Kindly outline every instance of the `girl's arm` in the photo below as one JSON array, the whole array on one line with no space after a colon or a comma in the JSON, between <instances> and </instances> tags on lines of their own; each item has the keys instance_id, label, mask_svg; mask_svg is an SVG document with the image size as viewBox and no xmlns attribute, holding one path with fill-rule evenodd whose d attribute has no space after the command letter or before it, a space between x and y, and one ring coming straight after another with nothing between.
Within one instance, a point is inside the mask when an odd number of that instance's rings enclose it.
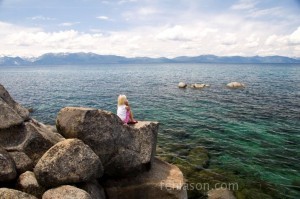
<instances>
[{"instance_id":1,"label":"girl's arm","mask_svg":"<svg viewBox=\"0 0 300 199\"><path fill-rule=\"evenodd\" d=\"M126 107L125 105L126 110L130 110L129 102L127 101L125 101L125 103Z\"/></svg>"}]
</instances>

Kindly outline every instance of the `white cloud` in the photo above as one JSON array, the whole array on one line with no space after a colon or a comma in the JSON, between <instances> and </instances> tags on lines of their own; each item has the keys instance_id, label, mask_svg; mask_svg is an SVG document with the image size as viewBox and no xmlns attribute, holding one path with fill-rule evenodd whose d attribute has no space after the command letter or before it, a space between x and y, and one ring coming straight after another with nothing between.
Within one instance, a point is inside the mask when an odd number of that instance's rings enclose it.
<instances>
[{"instance_id":1,"label":"white cloud","mask_svg":"<svg viewBox=\"0 0 300 199\"><path fill-rule=\"evenodd\" d=\"M260 45L260 41L259 37L254 34L252 34L246 38L245 46L249 48L259 47L258 46Z\"/></svg>"},{"instance_id":2,"label":"white cloud","mask_svg":"<svg viewBox=\"0 0 300 199\"><path fill-rule=\"evenodd\" d=\"M278 47L283 46L281 47L286 46L287 46L288 42L288 39L289 35L276 35L274 34L268 37L267 38L265 42L265 45L268 46L272 46L272 47L276 46Z\"/></svg>"},{"instance_id":3,"label":"white cloud","mask_svg":"<svg viewBox=\"0 0 300 199\"><path fill-rule=\"evenodd\" d=\"M139 15L148 16L148 15L152 15L158 13L158 10L154 8L150 7L142 7L144 8L140 8L137 12Z\"/></svg>"},{"instance_id":4,"label":"white cloud","mask_svg":"<svg viewBox=\"0 0 300 199\"><path fill-rule=\"evenodd\" d=\"M288 39L289 43L289 44L294 45L300 45L300 27L298 27L297 30L296 30L290 35Z\"/></svg>"},{"instance_id":5,"label":"white cloud","mask_svg":"<svg viewBox=\"0 0 300 199\"><path fill-rule=\"evenodd\" d=\"M117 4L122 4L126 3L137 2L137 0L121 0L117 2L119 3Z\"/></svg>"},{"instance_id":6,"label":"white cloud","mask_svg":"<svg viewBox=\"0 0 300 199\"><path fill-rule=\"evenodd\" d=\"M236 10L245 10L254 8L257 3L257 1L255 0L240 0L238 3L231 6L231 9Z\"/></svg>"},{"instance_id":7,"label":"white cloud","mask_svg":"<svg viewBox=\"0 0 300 199\"><path fill-rule=\"evenodd\" d=\"M102 1L101 2L101 3L106 4L114 4L121 5L123 4L136 2L139 0L114 0L106 1L108 0L104 0Z\"/></svg>"},{"instance_id":8,"label":"white cloud","mask_svg":"<svg viewBox=\"0 0 300 199\"><path fill-rule=\"evenodd\" d=\"M246 56L259 55L272 55L276 54L280 55L300 57L299 45L300 41L300 27L285 34L278 34L278 30L282 30L276 24L270 24L266 30L266 23L258 23L254 21L245 21L235 16L225 15L221 16L211 17L209 21L205 20L174 25L165 25L141 26L127 30L110 32L99 29L90 29L89 32L81 32L76 30L54 31L48 31L38 28L24 27L2 22L0 22L0 50L1 54L9 55L32 56L37 56L49 52L92 52L100 54L112 54L130 57L139 56L159 57L163 56L168 57L172 57L184 55L193 56L204 54L212 54L225 56L234 55L242 55Z\"/></svg>"},{"instance_id":9,"label":"white cloud","mask_svg":"<svg viewBox=\"0 0 300 199\"><path fill-rule=\"evenodd\" d=\"M22 32L20 31L33 32L39 31L42 29L38 28L26 27L21 26L17 26L9 23L3 22L0 21L0 36L1 36L0 38L8 35L15 32Z\"/></svg>"},{"instance_id":10,"label":"white cloud","mask_svg":"<svg viewBox=\"0 0 300 199\"><path fill-rule=\"evenodd\" d=\"M56 20L56 18L46 17L41 15L37 15L39 16L28 17L29 19L34 20L48 21L51 20Z\"/></svg>"},{"instance_id":11,"label":"white cloud","mask_svg":"<svg viewBox=\"0 0 300 199\"><path fill-rule=\"evenodd\" d=\"M90 32L97 33L101 33L105 32L101 29L93 28L89 30Z\"/></svg>"},{"instance_id":12,"label":"white cloud","mask_svg":"<svg viewBox=\"0 0 300 199\"><path fill-rule=\"evenodd\" d=\"M237 38L235 34L231 33L226 33L223 37L221 41L222 44L225 45L235 45L237 41Z\"/></svg>"},{"instance_id":13,"label":"white cloud","mask_svg":"<svg viewBox=\"0 0 300 199\"><path fill-rule=\"evenodd\" d=\"M160 14L162 12L158 9L153 7L140 7L135 9L129 10L128 10L122 13L122 17L127 21L133 20L134 22L139 21L151 20L152 17L154 17L154 18Z\"/></svg>"},{"instance_id":14,"label":"white cloud","mask_svg":"<svg viewBox=\"0 0 300 199\"><path fill-rule=\"evenodd\" d=\"M179 25L176 25L176 26L165 28L167 29L162 30L157 36L158 39L162 40L166 40L183 41L189 41L196 37L196 32L191 30L187 28L185 28Z\"/></svg>"},{"instance_id":15,"label":"white cloud","mask_svg":"<svg viewBox=\"0 0 300 199\"><path fill-rule=\"evenodd\" d=\"M293 46L296 52L298 48L299 50L300 42L300 27L297 28L297 29L290 34L284 35L278 35L274 34L270 36L266 39L265 44L266 45L274 47L275 46L280 47L287 47L291 48L291 46Z\"/></svg>"},{"instance_id":16,"label":"white cloud","mask_svg":"<svg viewBox=\"0 0 300 199\"><path fill-rule=\"evenodd\" d=\"M253 9L249 11L249 15L247 15L247 16L255 18L259 17L270 16L280 16L284 15L284 13L282 9L283 8L277 7L273 7L275 8L263 9Z\"/></svg>"},{"instance_id":17,"label":"white cloud","mask_svg":"<svg viewBox=\"0 0 300 199\"><path fill-rule=\"evenodd\" d=\"M77 24L80 24L80 22L65 22L58 25L61 26L68 27L73 26Z\"/></svg>"},{"instance_id":18,"label":"white cloud","mask_svg":"<svg viewBox=\"0 0 300 199\"><path fill-rule=\"evenodd\" d=\"M273 35L270 36L266 39L265 44L269 46L272 46L276 44L277 43L278 43L279 36L278 38L278 36L273 34Z\"/></svg>"},{"instance_id":19,"label":"white cloud","mask_svg":"<svg viewBox=\"0 0 300 199\"><path fill-rule=\"evenodd\" d=\"M98 18L96 19L105 20L109 20L111 19L107 16L99 16L95 18Z\"/></svg>"}]
</instances>

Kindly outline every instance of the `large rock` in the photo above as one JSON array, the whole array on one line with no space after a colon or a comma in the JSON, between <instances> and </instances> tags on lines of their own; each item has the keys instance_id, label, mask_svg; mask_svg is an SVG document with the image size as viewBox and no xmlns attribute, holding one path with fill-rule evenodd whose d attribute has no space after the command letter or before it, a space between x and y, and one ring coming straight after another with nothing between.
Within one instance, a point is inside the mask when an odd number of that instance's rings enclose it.
<instances>
[{"instance_id":1,"label":"large rock","mask_svg":"<svg viewBox=\"0 0 300 199\"><path fill-rule=\"evenodd\" d=\"M46 190L45 188L39 185L39 183L38 183L34 173L30 171L26 171L26 172L21 174L19 177L17 184L18 189L23 192L25 192L29 194L33 195L39 198L41 198L41 197Z\"/></svg>"},{"instance_id":2,"label":"large rock","mask_svg":"<svg viewBox=\"0 0 300 199\"><path fill-rule=\"evenodd\" d=\"M131 175L135 175L141 171L148 170L154 157L157 139L158 127L158 122L143 122L139 121L136 125L124 125L117 115L110 112L95 109L75 107L66 107L61 110L58 115L56 121L57 129L65 138L79 138L91 147L100 158L104 166L104 171L106 175L117 177L122 177Z\"/></svg>"},{"instance_id":3,"label":"large rock","mask_svg":"<svg viewBox=\"0 0 300 199\"><path fill-rule=\"evenodd\" d=\"M49 149L42 157L38 162L34 169L34 172L39 183L44 186L48 187L55 186L72 183L86 182L92 179L97 178L102 176L103 172L103 168L100 160L98 156L94 153L90 147L84 144L81 140L75 139L68 139L58 143Z\"/></svg>"},{"instance_id":4,"label":"large rock","mask_svg":"<svg viewBox=\"0 0 300 199\"><path fill-rule=\"evenodd\" d=\"M3 199L37 199L36 197L31 195L17 190L5 188L0 188L0 198Z\"/></svg>"},{"instance_id":5,"label":"large rock","mask_svg":"<svg viewBox=\"0 0 300 199\"><path fill-rule=\"evenodd\" d=\"M14 161L16 166L17 172L19 174L21 174L27 171L32 171L34 166L32 160L23 152L15 151L13 152L9 152L10 155Z\"/></svg>"},{"instance_id":6,"label":"large rock","mask_svg":"<svg viewBox=\"0 0 300 199\"><path fill-rule=\"evenodd\" d=\"M34 120L29 118L29 114L28 110L24 108L14 101L4 87L0 83L0 145L8 151L17 151L24 152L35 164L38 160L49 148L62 139L62 136L49 130L45 125Z\"/></svg>"},{"instance_id":7,"label":"large rock","mask_svg":"<svg viewBox=\"0 0 300 199\"><path fill-rule=\"evenodd\" d=\"M64 139L61 135L53 133L47 129L45 125L34 120L30 120L27 122L25 122L20 126L7 129L0 131L0 145L4 147L8 151L19 151L23 152L36 164L40 157L51 147L58 142Z\"/></svg>"},{"instance_id":8,"label":"large rock","mask_svg":"<svg viewBox=\"0 0 300 199\"><path fill-rule=\"evenodd\" d=\"M16 168L15 164L13 160L7 151L1 147L0 148L0 182L6 182L14 180L16 178L17 174Z\"/></svg>"},{"instance_id":9,"label":"large rock","mask_svg":"<svg viewBox=\"0 0 300 199\"><path fill-rule=\"evenodd\" d=\"M173 165L167 163L156 158L150 171L142 173L135 177L128 178L122 179L109 180L104 183L104 187L106 191L108 198L112 199L116 199L120 198L125 199L137 199L141 198L146 199L183 199L187 198L187 193L185 187L185 183L183 175L179 168Z\"/></svg>"},{"instance_id":10,"label":"large rock","mask_svg":"<svg viewBox=\"0 0 300 199\"><path fill-rule=\"evenodd\" d=\"M4 87L0 84L0 130L9 128L13 126L22 124L24 121L29 119L29 111L14 101L10 95Z\"/></svg>"},{"instance_id":11,"label":"large rock","mask_svg":"<svg viewBox=\"0 0 300 199\"><path fill-rule=\"evenodd\" d=\"M24 119L17 113L1 98L0 99L0 129L5 129L9 128L13 126L19 125L24 122Z\"/></svg>"},{"instance_id":12,"label":"large rock","mask_svg":"<svg viewBox=\"0 0 300 199\"><path fill-rule=\"evenodd\" d=\"M92 199L92 198L88 193L81 189L77 188L73 186L68 185L64 185L57 188L51 189L47 191L43 194L42 199Z\"/></svg>"},{"instance_id":13,"label":"large rock","mask_svg":"<svg viewBox=\"0 0 300 199\"><path fill-rule=\"evenodd\" d=\"M231 82L226 85L228 88L244 88L245 86L245 85L239 82Z\"/></svg>"}]
</instances>

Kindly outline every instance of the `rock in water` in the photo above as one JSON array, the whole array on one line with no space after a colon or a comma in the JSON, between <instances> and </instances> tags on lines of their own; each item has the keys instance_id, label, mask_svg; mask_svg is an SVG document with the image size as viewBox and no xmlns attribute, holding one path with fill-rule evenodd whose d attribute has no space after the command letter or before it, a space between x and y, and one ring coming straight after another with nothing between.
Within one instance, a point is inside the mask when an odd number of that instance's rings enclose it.
<instances>
[{"instance_id":1,"label":"rock in water","mask_svg":"<svg viewBox=\"0 0 300 199\"><path fill-rule=\"evenodd\" d=\"M37 199L36 197L26 193L12 189L4 188L0 188L0 198L3 199Z\"/></svg>"},{"instance_id":2,"label":"rock in water","mask_svg":"<svg viewBox=\"0 0 300 199\"><path fill-rule=\"evenodd\" d=\"M1 147L0 148L0 182L7 182L11 181L15 179L17 175L16 167L14 162L13 160L7 151Z\"/></svg>"},{"instance_id":3,"label":"rock in water","mask_svg":"<svg viewBox=\"0 0 300 199\"><path fill-rule=\"evenodd\" d=\"M39 185L39 183L38 183L34 173L30 171L26 171L26 172L20 175L18 181L17 186L19 190L35 196L39 198L41 198L41 197L46 190L45 188Z\"/></svg>"},{"instance_id":4,"label":"rock in water","mask_svg":"<svg viewBox=\"0 0 300 199\"><path fill-rule=\"evenodd\" d=\"M209 165L209 160L210 160L208 152L205 148L201 147L197 147L193 149L189 152L189 153L187 157L188 162L196 168L201 170L202 169L207 168Z\"/></svg>"},{"instance_id":5,"label":"rock in water","mask_svg":"<svg viewBox=\"0 0 300 199\"><path fill-rule=\"evenodd\" d=\"M38 162L34 169L34 172L40 184L46 187L52 187L65 184L73 183L86 182L92 179L97 178L102 176L103 172L103 168L100 160L98 156L94 153L90 147L84 144L81 140L75 139L68 139L58 143L49 149L42 157Z\"/></svg>"},{"instance_id":6,"label":"rock in water","mask_svg":"<svg viewBox=\"0 0 300 199\"><path fill-rule=\"evenodd\" d=\"M154 157L157 139L158 127L158 122L139 122L133 126L124 125L117 115L110 112L95 109L75 107L65 107L59 113L56 122L58 132L67 138L78 138L91 147L95 153L99 156L104 166L104 171L108 176L119 177L134 175L144 170L148 170Z\"/></svg>"},{"instance_id":7,"label":"rock in water","mask_svg":"<svg viewBox=\"0 0 300 199\"><path fill-rule=\"evenodd\" d=\"M45 192L43 196L42 195L42 199L92 199L92 198L88 193L81 189L77 188L73 186L68 185L64 185L57 188L51 189Z\"/></svg>"},{"instance_id":8,"label":"rock in water","mask_svg":"<svg viewBox=\"0 0 300 199\"><path fill-rule=\"evenodd\" d=\"M201 89L206 87L210 87L209 86L208 84L204 84L194 83L196 84L192 84L191 87L192 88Z\"/></svg>"},{"instance_id":9,"label":"rock in water","mask_svg":"<svg viewBox=\"0 0 300 199\"><path fill-rule=\"evenodd\" d=\"M150 171L142 173L135 177L128 178L117 180L109 180L104 183L104 187L106 191L108 198L112 199L116 199L120 198L125 199L137 199L141 198L146 199L187 199L187 193L185 188L185 184L183 175L179 168L173 165L167 163L156 158Z\"/></svg>"},{"instance_id":10,"label":"rock in water","mask_svg":"<svg viewBox=\"0 0 300 199\"><path fill-rule=\"evenodd\" d=\"M244 88L245 86L245 85L239 82L230 82L232 83L228 83L227 86L229 88Z\"/></svg>"},{"instance_id":11,"label":"rock in water","mask_svg":"<svg viewBox=\"0 0 300 199\"><path fill-rule=\"evenodd\" d=\"M223 189L219 188L220 189L215 189L208 191L208 199L236 199L236 198L231 191L227 189Z\"/></svg>"},{"instance_id":12,"label":"rock in water","mask_svg":"<svg viewBox=\"0 0 300 199\"><path fill-rule=\"evenodd\" d=\"M180 82L178 85L179 88L186 88L187 86L187 84L183 82Z\"/></svg>"}]
</instances>

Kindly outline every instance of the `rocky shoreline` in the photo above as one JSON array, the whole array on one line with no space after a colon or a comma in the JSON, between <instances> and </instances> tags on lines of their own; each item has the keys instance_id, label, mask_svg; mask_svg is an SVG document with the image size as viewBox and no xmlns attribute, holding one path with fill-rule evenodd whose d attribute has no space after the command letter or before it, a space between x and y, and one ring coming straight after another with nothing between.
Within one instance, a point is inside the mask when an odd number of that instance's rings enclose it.
<instances>
[{"instance_id":1,"label":"rocky shoreline","mask_svg":"<svg viewBox=\"0 0 300 199\"><path fill-rule=\"evenodd\" d=\"M226 199L233 198L276 198L275 187L262 183L254 185L238 178L236 174L210 165L211 157L208 151L201 145L191 145L192 134L185 132L164 129L162 134L167 135L168 139L159 137L158 130L159 125L157 122L141 121L137 124L128 126L124 125L115 114L102 110L79 107L65 107L58 113L55 126L46 125L30 117L29 111L14 101L4 87L0 83L0 198L85 198L105 199L114 198L168 198L172 199L193 198L221 198ZM192 188L191 185L208 183L212 189L216 183L229 183L237 181L239 190L233 191L217 189L209 190ZM165 145L157 146L157 138ZM170 139L173 135L180 143Z\"/></svg>"},{"instance_id":2,"label":"rocky shoreline","mask_svg":"<svg viewBox=\"0 0 300 199\"><path fill-rule=\"evenodd\" d=\"M185 188L185 180L179 168L159 159L155 158L158 128L159 124L155 122L140 122L133 126L123 125L121 121L115 114L101 110L79 107L65 107L58 114L55 128L43 124L30 117L28 110L14 101L4 87L0 84L0 198L41 198L45 199L74 198L88 199L119 198L158 198L182 199L187 198L187 192Z\"/></svg>"}]
</instances>

